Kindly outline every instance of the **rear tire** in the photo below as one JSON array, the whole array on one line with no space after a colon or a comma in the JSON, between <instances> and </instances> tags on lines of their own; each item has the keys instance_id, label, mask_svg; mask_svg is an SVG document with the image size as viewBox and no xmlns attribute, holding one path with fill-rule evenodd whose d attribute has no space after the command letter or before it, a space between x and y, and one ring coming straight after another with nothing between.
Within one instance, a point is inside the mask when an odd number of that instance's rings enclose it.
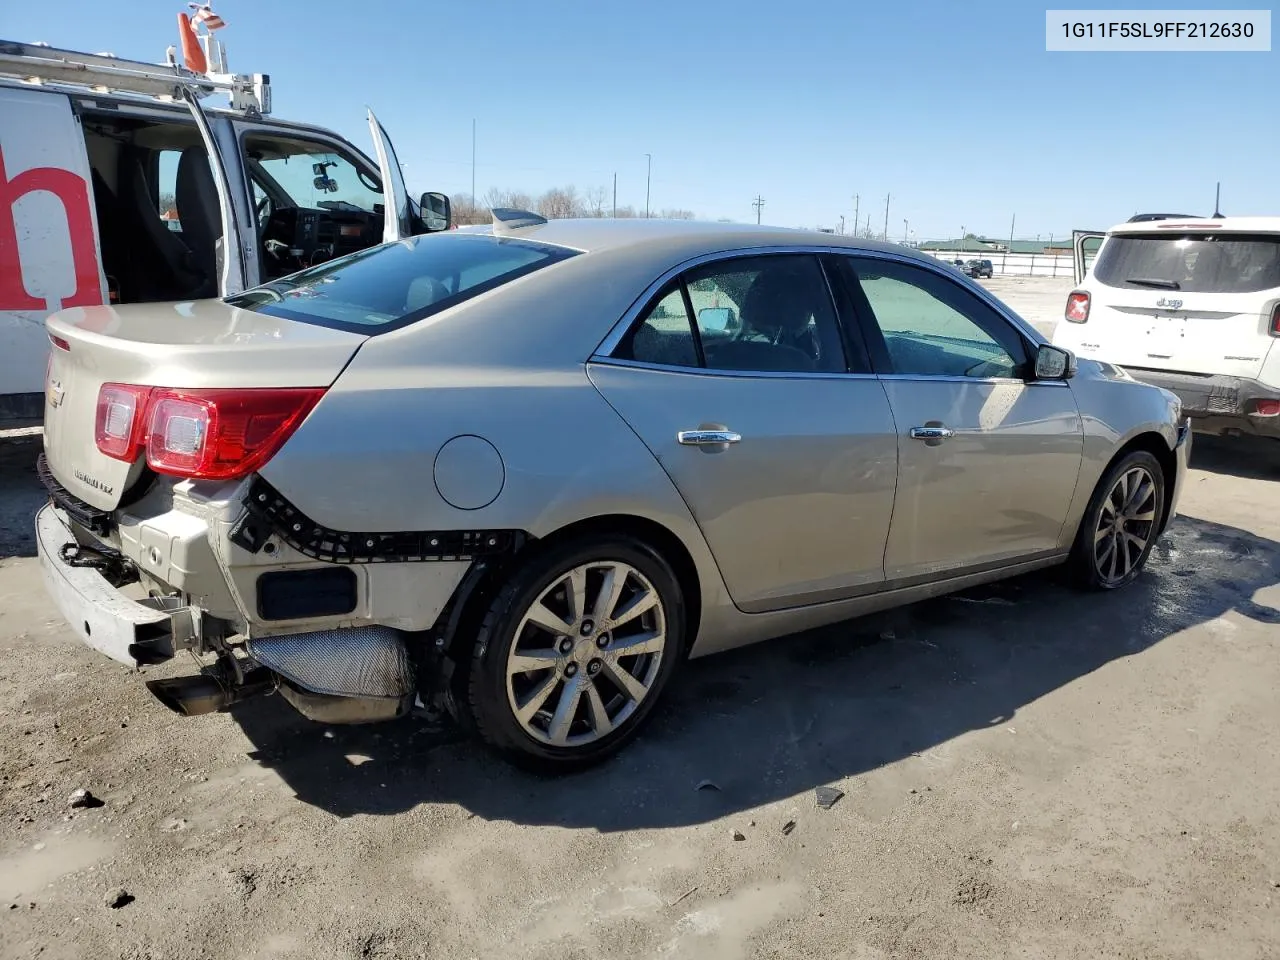
<instances>
[{"instance_id":1,"label":"rear tire","mask_svg":"<svg viewBox=\"0 0 1280 960\"><path fill-rule=\"evenodd\" d=\"M1165 479L1162 466L1156 457L1144 450L1134 450L1116 461L1100 479L1082 519L1069 561L1069 567L1075 583L1087 589L1110 590L1126 586L1140 575L1162 526L1165 507Z\"/></svg>"},{"instance_id":2,"label":"rear tire","mask_svg":"<svg viewBox=\"0 0 1280 960\"><path fill-rule=\"evenodd\" d=\"M467 680L467 706L476 730L484 742L517 765L541 772L568 772L596 764L621 749L641 730L667 685L686 646L683 592L667 560L646 544L629 536L593 536L566 542L533 552L494 598L480 628Z\"/></svg>"}]
</instances>

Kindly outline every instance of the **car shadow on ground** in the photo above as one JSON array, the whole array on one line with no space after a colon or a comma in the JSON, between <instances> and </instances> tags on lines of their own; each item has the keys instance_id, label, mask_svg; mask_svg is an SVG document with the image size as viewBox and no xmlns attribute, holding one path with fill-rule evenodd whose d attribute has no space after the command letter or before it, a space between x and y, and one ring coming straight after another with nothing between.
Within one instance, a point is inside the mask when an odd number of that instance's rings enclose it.
<instances>
[{"instance_id":1,"label":"car shadow on ground","mask_svg":"<svg viewBox=\"0 0 1280 960\"><path fill-rule=\"evenodd\" d=\"M1198 434L1193 438L1191 467L1223 475L1251 479L1280 481L1280 442L1275 439L1245 436L1239 437L1224 437Z\"/></svg>"},{"instance_id":2,"label":"car shadow on ground","mask_svg":"<svg viewBox=\"0 0 1280 960\"><path fill-rule=\"evenodd\" d=\"M414 717L382 726L325 728L303 720L276 696L238 704L234 715L257 748L252 757L278 772L300 799L339 816L394 814L424 803L455 803L480 818L611 831L695 824L785 798L918 754L968 732L1010 722L1020 708L1117 659L1139 655L1169 636L1232 611L1257 621L1280 624L1280 611L1253 601L1255 592L1280 580L1280 545L1241 530L1185 516L1174 522L1140 581L1117 593L1082 595L1053 570L685 664L649 729L620 755L599 768L564 778L541 778L515 771L471 741L447 742ZM712 780L720 790L695 789L702 780Z\"/></svg>"}]
</instances>

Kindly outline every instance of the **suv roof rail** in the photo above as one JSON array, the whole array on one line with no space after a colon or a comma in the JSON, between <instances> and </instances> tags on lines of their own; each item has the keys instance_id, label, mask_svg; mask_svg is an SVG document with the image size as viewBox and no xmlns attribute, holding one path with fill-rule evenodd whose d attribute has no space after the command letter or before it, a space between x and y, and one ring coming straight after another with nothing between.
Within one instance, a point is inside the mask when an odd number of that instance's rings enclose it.
<instances>
[{"instance_id":1,"label":"suv roof rail","mask_svg":"<svg viewBox=\"0 0 1280 960\"><path fill-rule=\"evenodd\" d=\"M171 53L169 64L155 64L118 58L110 54L94 54L14 41L0 40L0 76L8 76L33 85L53 83L84 87L93 92L121 92L159 99L178 100L184 87L201 97L220 91L227 93L231 107L252 114L268 114L271 108L270 79L266 74L238 75L223 73L198 74L178 64Z\"/></svg>"}]
</instances>

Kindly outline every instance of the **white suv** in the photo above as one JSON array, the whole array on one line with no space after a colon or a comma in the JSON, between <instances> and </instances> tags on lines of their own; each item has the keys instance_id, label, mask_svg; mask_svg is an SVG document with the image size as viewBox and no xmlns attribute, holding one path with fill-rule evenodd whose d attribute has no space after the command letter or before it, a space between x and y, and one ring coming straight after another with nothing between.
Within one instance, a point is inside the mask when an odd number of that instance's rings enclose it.
<instances>
[{"instance_id":1,"label":"white suv","mask_svg":"<svg viewBox=\"0 0 1280 960\"><path fill-rule=\"evenodd\" d=\"M1249 434L1280 437L1280 350L1273 346L1280 337L1280 217L1196 218L1125 223L1108 231L1087 274L1067 299L1064 321L1057 326L1052 342L1085 357L1110 362L1126 370L1135 378L1176 392L1197 431L1220 434ZM1083 271L1083 250L1100 235L1077 233L1077 278Z\"/></svg>"}]
</instances>

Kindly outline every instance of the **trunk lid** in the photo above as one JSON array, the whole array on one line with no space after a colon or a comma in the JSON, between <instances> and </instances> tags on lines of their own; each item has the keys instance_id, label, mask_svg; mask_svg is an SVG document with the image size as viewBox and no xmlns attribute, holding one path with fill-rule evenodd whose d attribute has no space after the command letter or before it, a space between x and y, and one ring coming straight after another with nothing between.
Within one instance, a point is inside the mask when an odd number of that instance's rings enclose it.
<instances>
[{"instance_id":1,"label":"trunk lid","mask_svg":"<svg viewBox=\"0 0 1280 960\"><path fill-rule=\"evenodd\" d=\"M129 463L101 454L95 442L96 407L100 387L107 382L192 389L226 387L329 387L366 338L361 334L301 323L233 307L217 299L191 302L74 308L52 315L46 323L52 341L45 401L44 444L49 470L70 493L100 510L113 510L144 469L144 461Z\"/></svg>"}]
</instances>

